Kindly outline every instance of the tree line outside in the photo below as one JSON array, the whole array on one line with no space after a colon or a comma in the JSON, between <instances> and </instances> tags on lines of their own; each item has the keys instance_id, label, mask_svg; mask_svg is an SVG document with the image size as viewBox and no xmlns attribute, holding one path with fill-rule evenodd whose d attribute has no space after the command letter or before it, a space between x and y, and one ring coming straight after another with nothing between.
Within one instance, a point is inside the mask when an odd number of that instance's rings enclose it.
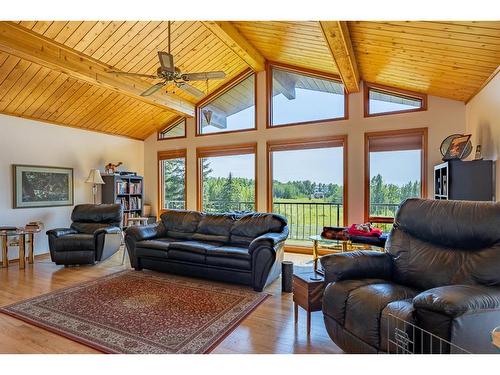
<instances>
[{"instance_id":1,"label":"tree line outside","mask_svg":"<svg viewBox=\"0 0 500 375\"><path fill-rule=\"evenodd\" d=\"M284 182L273 180L273 211L286 215L291 225L292 237L306 237L311 234L315 234L324 225L343 225L343 185L331 183L317 183L309 180ZM209 160L202 158L203 196L204 210L209 212L254 211L255 189L255 179L235 177L230 173L227 177L217 177L211 176L212 171ZM398 204L406 198L420 196L420 181L410 181L402 186L384 182L383 177L379 174L372 177L370 185L371 206L370 210L372 216L394 216ZM164 192L164 200L169 208L184 208L184 197L185 171L184 158L163 160Z\"/></svg>"}]
</instances>

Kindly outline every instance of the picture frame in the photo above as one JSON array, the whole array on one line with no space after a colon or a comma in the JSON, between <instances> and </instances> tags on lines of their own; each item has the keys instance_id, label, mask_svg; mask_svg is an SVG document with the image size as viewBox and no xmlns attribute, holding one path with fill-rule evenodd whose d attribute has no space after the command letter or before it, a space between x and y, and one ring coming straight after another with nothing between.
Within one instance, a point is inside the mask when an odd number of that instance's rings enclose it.
<instances>
[{"instance_id":1,"label":"picture frame","mask_svg":"<svg viewBox=\"0 0 500 375\"><path fill-rule=\"evenodd\" d=\"M466 134L459 137L452 139L446 152L442 160L446 160L461 159L463 156L464 152L471 137L471 134Z\"/></svg>"},{"instance_id":2,"label":"picture frame","mask_svg":"<svg viewBox=\"0 0 500 375\"><path fill-rule=\"evenodd\" d=\"M74 185L73 168L27 165L13 164L13 209L24 208L70 206L74 206Z\"/></svg>"}]
</instances>

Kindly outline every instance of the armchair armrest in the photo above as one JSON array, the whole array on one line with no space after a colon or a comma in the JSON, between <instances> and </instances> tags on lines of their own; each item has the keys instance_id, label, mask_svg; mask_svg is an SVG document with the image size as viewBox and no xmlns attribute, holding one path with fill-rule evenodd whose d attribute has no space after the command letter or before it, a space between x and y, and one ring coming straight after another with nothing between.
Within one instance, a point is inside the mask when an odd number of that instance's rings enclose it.
<instances>
[{"instance_id":1,"label":"armchair armrest","mask_svg":"<svg viewBox=\"0 0 500 375\"><path fill-rule=\"evenodd\" d=\"M162 222L158 222L156 223L143 226L132 226L127 228L125 232L126 237L134 240L135 241L139 241L156 238L161 236L166 235L164 226Z\"/></svg>"},{"instance_id":2,"label":"armchair armrest","mask_svg":"<svg viewBox=\"0 0 500 375\"><path fill-rule=\"evenodd\" d=\"M285 226L282 232L277 233L273 232L266 233L256 238L250 243L249 248L249 254L252 254L255 250L257 248L261 246L267 246L273 248L281 242L285 241L287 238L289 233L288 226Z\"/></svg>"},{"instance_id":3,"label":"armchair armrest","mask_svg":"<svg viewBox=\"0 0 500 375\"><path fill-rule=\"evenodd\" d=\"M414 307L429 310L447 315L448 316L454 318L464 315L485 310L500 310L500 287L491 287L480 285L449 285L435 288L425 291L416 296L413 300Z\"/></svg>"},{"instance_id":4,"label":"armchair armrest","mask_svg":"<svg viewBox=\"0 0 500 375\"><path fill-rule=\"evenodd\" d=\"M75 230L71 228L57 228L55 229L47 230L46 235L51 236L51 235L57 238L60 237L71 234L75 234L79 233Z\"/></svg>"},{"instance_id":5,"label":"armchair armrest","mask_svg":"<svg viewBox=\"0 0 500 375\"><path fill-rule=\"evenodd\" d=\"M392 271L392 259L389 254L375 251L354 251L350 252L328 255L319 259L325 272L325 282L330 282L351 279L376 278L391 279Z\"/></svg>"},{"instance_id":6,"label":"armchair armrest","mask_svg":"<svg viewBox=\"0 0 500 375\"><path fill-rule=\"evenodd\" d=\"M95 231L94 232L94 236L96 236L102 234L120 234L121 230L119 227L113 226L109 226L111 227L106 227L98 229Z\"/></svg>"}]
</instances>

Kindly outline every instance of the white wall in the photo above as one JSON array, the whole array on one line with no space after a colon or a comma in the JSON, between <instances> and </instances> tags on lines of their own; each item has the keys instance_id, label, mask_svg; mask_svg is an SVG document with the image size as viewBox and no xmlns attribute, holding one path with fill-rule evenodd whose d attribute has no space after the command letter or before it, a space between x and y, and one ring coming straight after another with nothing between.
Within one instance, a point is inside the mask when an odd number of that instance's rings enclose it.
<instances>
[{"instance_id":1,"label":"white wall","mask_svg":"<svg viewBox=\"0 0 500 375\"><path fill-rule=\"evenodd\" d=\"M496 200L500 202L500 165L498 165L498 159L500 156L500 74L497 74L466 106L466 125L467 133L473 134L471 138L473 145L482 144L483 159L497 160L496 171ZM474 151L470 157L474 158Z\"/></svg>"},{"instance_id":2,"label":"white wall","mask_svg":"<svg viewBox=\"0 0 500 375\"><path fill-rule=\"evenodd\" d=\"M21 226L31 221L43 221L46 230L58 227L67 227L70 223L71 207L31 208L13 209L12 199L13 193L12 164L44 165L74 168L74 198L75 204L92 202L91 185L84 183L91 168L99 168L102 172L106 163L122 161L124 164L120 169L135 171L142 175L144 166L144 142L121 137L108 135L64 127L0 114L0 226ZM48 252L47 237L44 232L36 235L35 240L35 254ZM9 259L18 258L18 249L12 246L9 250Z\"/></svg>"},{"instance_id":3,"label":"white wall","mask_svg":"<svg viewBox=\"0 0 500 375\"><path fill-rule=\"evenodd\" d=\"M156 134L151 135L145 142L144 150L146 189L146 201L153 205L153 212L157 212L157 151L183 148L187 148L187 208L196 210L196 147L226 145L250 142L258 142L258 196L257 209L264 212L267 206L266 197L267 178L266 173L266 140L291 139L348 134L348 219L350 223L364 221L364 132L375 131L427 127L429 143L428 148L428 194L433 195L433 166L441 161L439 147L443 139L449 134L465 132L465 106L462 102L429 96L427 111L367 118L363 118L363 93L349 95L349 119L318 124L266 129L265 84L265 72L258 73L257 127L256 131L195 137L194 118L187 121L187 138L181 139L156 141Z\"/></svg>"}]
</instances>

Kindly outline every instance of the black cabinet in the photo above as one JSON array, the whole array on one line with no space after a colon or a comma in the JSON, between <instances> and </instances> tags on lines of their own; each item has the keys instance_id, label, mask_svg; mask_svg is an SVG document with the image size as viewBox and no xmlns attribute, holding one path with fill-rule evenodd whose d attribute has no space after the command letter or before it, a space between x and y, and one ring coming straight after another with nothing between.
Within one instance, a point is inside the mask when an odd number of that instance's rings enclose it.
<instances>
[{"instance_id":1,"label":"black cabinet","mask_svg":"<svg viewBox=\"0 0 500 375\"><path fill-rule=\"evenodd\" d=\"M475 160L471 161L451 160L434 166L434 199L486 201L495 201L495 162L490 160Z\"/></svg>"}]
</instances>

